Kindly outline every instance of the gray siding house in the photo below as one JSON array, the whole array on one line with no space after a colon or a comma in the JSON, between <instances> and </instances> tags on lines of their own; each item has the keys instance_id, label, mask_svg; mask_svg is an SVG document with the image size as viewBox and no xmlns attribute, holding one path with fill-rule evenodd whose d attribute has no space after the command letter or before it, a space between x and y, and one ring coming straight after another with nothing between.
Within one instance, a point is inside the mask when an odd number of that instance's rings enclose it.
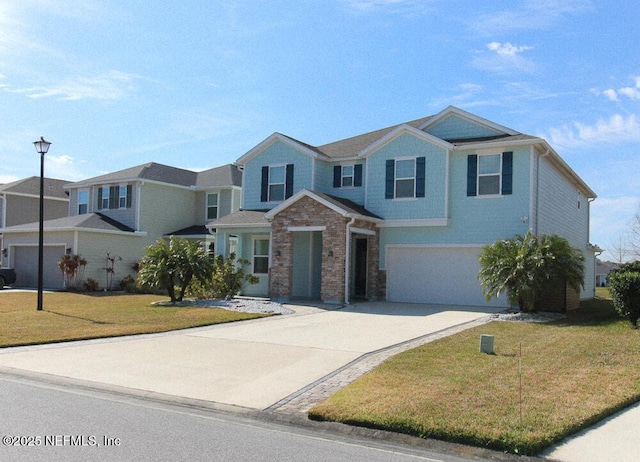
<instances>
[{"instance_id":1,"label":"gray siding house","mask_svg":"<svg viewBox=\"0 0 640 462\"><path fill-rule=\"evenodd\" d=\"M239 209L241 190L241 173L237 167L229 165L198 172L168 166L152 162L78 182L64 184L69 196L68 212L65 217L45 221L44 228L45 255L44 270L44 285L48 288L59 289L64 287L64 280L57 263L64 254L79 255L88 261L83 278L93 278L105 289L109 281L108 275L109 259L113 259L113 285L127 276L135 276L134 266L144 255L144 249L160 238L176 235L200 241L212 252L216 229L207 229L206 224ZM33 222L2 229L9 263L15 267L19 280L16 285L30 287L37 285L37 258L25 254L37 252L38 224Z\"/></svg>"}]
</instances>

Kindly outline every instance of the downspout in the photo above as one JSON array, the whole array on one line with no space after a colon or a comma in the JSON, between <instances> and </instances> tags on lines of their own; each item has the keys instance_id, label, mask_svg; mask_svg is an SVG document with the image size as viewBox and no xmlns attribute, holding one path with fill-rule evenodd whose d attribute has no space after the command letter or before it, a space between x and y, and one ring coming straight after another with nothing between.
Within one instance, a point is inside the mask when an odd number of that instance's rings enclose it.
<instances>
[{"instance_id":1,"label":"downspout","mask_svg":"<svg viewBox=\"0 0 640 462\"><path fill-rule=\"evenodd\" d=\"M344 298L345 304L349 304L350 283L349 285L350 277L350 265L351 243L350 235L351 233L351 227L355 222L356 218L352 217L350 221L346 225L345 265L345 294Z\"/></svg>"}]
</instances>

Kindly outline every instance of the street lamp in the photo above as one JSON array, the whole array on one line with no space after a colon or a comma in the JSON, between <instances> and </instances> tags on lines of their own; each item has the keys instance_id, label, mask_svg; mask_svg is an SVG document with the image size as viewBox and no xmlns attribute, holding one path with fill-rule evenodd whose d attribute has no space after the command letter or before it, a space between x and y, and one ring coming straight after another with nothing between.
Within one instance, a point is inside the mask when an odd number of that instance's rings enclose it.
<instances>
[{"instance_id":1,"label":"street lamp","mask_svg":"<svg viewBox=\"0 0 640 462\"><path fill-rule=\"evenodd\" d=\"M40 311L43 309L43 268L44 228L44 157L48 150L51 144L42 137L33 143L37 152L41 155L40 170L39 212L39 237L38 270L38 283L37 306L37 310Z\"/></svg>"}]
</instances>

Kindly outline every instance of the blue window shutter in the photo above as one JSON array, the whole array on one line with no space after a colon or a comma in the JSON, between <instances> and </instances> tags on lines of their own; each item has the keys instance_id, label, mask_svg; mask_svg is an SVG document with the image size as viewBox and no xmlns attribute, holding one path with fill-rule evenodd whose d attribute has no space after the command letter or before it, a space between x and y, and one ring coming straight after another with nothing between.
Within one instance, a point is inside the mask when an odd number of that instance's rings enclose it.
<instances>
[{"instance_id":1,"label":"blue window shutter","mask_svg":"<svg viewBox=\"0 0 640 462\"><path fill-rule=\"evenodd\" d=\"M512 194L513 162L513 152L504 152L502 155L502 195L508 195Z\"/></svg>"},{"instance_id":2,"label":"blue window shutter","mask_svg":"<svg viewBox=\"0 0 640 462\"><path fill-rule=\"evenodd\" d=\"M467 159L467 196L477 196L477 155L469 155Z\"/></svg>"},{"instance_id":3,"label":"blue window shutter","mask_svg":"<svg viewBox=\"0 0 640 462\"><path fill-rule=\"evenodd\" d=\"M425 189L426 167L426 157L417 157L416 160L416 197L425 197Z\"/></svg>"},{"instance_id":4,"label":"blue window shutter","mask_svg":"<svg viewBox=\"0 0 640 462\"><path fill-rule=\"evenodd\" d=\"M262 168L261 185L261 202L267 202L268 200L268 193L269 171L269 167L267 166L263 166Z\"/></svg>"},{"instance_id":5,"label":"blue window shutter","mask_svg":"<svg viewBox=\"0 0 640 462\"><path fill-rule=\"evenodd\" d=\"M294 169L294 164L287 164L286 167L286 178L285 195L285 199L286 199L290 198L293 194L293 185L294 179L293 175Z\"/></svg>"},{"instance_id":6,"label":"blue window shutter","mask_svg":"<svg viewBox=\"0 0 640 462\"><path fill-rule=\"evenodd\" d=\"M341 187L341 181L342 167L338 165L333 167L333 188L337 188Z\"/></svg>"},{"instance_id":7,"label":"blue window shutter","mask_svg":"<svg viewBox=\"0 0 640 462\"><path fill-rule=\"evenodd\" d=\"M363 166L362 164L358 164L354 165L354 187L360 187L362 186L362 182Z\"/></svg>"},{"instance_id":8,"label":"blue window shutter","mask_svg":"<svg viewBox=\"0 0 640 462\"><path fill-rule=\"evenodd\" d=\"M126 190L126 206L127 208L131 208L132 204L132 185L127 185Z\"/></svg>"},{"instance_id":9,"label":"blue window shutter","mask_svg":"<svg viewBox=\"0 0 640 462\"><path fill-rule=\"evenodd\" d=\"M97 205L96 210L100 210L102 206L102 187L98 187L97 201Z\"/></svg>"},{"instance_id":10,"label":"blue window shutter","mask_svg":"<svg viewBox=\"0 0 640 462\"><path fill-rule=\"evenodd\" d=\"M386 162L386 170L385 193L385 199L393 199L394 197L395 163L394 159L388 159Z\"/></svg>"}]
</instances>

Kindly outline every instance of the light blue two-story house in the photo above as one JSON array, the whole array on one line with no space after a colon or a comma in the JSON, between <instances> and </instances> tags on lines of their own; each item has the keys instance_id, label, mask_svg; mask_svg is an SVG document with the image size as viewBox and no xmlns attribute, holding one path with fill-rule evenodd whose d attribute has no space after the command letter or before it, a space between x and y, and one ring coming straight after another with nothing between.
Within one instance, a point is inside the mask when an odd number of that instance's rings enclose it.
<instances>
[{"instance_id":1,"label":"light blue two-story house","mask_svg":"<svg viewBox=\"0 0 640 462\"><path fill-rule=\"evenodd\" d=\"M261 279L259 284L247 286L244 294L287 300L299 298L341 303L361 298L405 302L480 306L486 304L478 278L478 255L484 245L531 230L534 234L558 234L584 253L586 264L586 281L581 294L564 293L564 308L572 308L579 300L594 297L594 247L589 242L589 207L596 195L544 139L524 134L455 107L449 107L437 114L321 146L313 146L275 132L236 161L243 173L242 208L207 225L217 230L216 251L226 255L232 252L250 261L250 271ZM509 306L506 297L489 302L495 306Z\"/></svg>"}]
</instances>

